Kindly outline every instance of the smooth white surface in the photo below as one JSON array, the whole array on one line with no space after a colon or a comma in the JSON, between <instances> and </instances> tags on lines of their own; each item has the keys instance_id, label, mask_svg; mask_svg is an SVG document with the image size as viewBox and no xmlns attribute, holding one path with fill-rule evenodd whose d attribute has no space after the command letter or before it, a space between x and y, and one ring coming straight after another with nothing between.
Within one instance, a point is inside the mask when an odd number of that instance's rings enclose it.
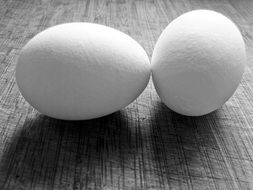
<instances>
[{"instance_id":1,"label":"smooth white surface","mask_svg":"<svg viewBox=\"0 0 253 190\"><path fill-rule=\"evenodd\" d=\"M87 23L68 23L52 27L40 33L33 38L28 43L22 50L16 68L16 80L21 93L28 102L35 108L43 114L56 118L68 120L73 120L90 119L103 116L111 113L123 108L136 99L146 86L150 77L150 65L148 57L145 51L137 42L127 35L117 30L102 25Z\"/></svg>"},{"instance_id":2,"label":"smooth white surface","mask_svg":"<svg viewBox=\"0 0 253 190\"><path fill-rule=\"evenodd\" d=\"M152 76L155 87L162 101L171 109L181 114L191 116L197 116L206 114L211 112L222 106L233 94L240 82L246 61L245 47L244 42L239 30L231 20L219 13L207 10L196 10L184 14L172 21L165 29L162 33L157 42L154 49L151 62L152 72Z\"/></svg>"}]
</instances>

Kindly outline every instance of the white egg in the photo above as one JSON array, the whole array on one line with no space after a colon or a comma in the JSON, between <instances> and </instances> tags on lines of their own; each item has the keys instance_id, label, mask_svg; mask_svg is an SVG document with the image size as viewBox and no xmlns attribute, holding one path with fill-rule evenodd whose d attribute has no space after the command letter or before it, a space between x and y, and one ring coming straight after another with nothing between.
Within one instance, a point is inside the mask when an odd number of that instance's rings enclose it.
<instances>
[{"instance_id":1,"label":"white egg","mask_svg":"<svg viewBox=\"0 0 253 190\"><path fill-rule=\"evenodd\" d=\"M21 93L26 100L35 108L40 112L51 117L67 120L77 120L97 118L114 112L126 106L136 99L144 89L148 83L150 76L150 66L149 59L145 51L137 42L127 35L115 29L101 25L89 23L68 23L52 27L40 33L30 40L22 50L16 68L16 80Z\"/></svg>"},{"instance_id":2,"label":"white egg","mask_svg":"<svg viewBox=\"0 0 253 190\"><path fill-rule=\"evenodd\" d=\"M206 10L196 10L184 14L172 21L165 29L162 33L157 42L154 49L151 62L152 74L153 81L157 92L163 102L171 109L180 114L191 116L200 116L211 112L222 106L233 94L237 88L243 75L246 58L245 47L242 35L234 23L226 17L221 14L214 11Z\"/></svg>"}]
</instances>

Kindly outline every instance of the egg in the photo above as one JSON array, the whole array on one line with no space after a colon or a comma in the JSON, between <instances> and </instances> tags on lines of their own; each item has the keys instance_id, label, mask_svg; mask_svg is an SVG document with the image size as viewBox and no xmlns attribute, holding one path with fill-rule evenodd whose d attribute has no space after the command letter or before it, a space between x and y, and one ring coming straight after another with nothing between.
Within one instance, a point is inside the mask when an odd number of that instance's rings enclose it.
<instances>
[{"instance_id":1,"label":"egg","mask_svg":"<svg viewBox=\"0 0 253 190\"><path fill-rule=\"evenodd\" d=\"M229 19L223 15L217 12L209 10L195 10L186 13L173 20L163 31L155 45L151 61L152 78L156 90L162 101L172 110L180 114L188 116L199 116L207 114L219 108L233 95L239 84L243 74L246 61L245 45L241 33L235 24Z\"/></svg>"},{"instance_id":2,"label":"egg","mask_svg":"<svg viewBox=\"0 0 253 190\"><path fill-rule=\"evenodd\" d=\"M48 116L59 119L68 120L78 120L91 119L107 115L123 108L136 99L145 88L149 81L151 69L149 59L143 48L133 39L129 36L115 29L102 25L90 23L66 23L49 28L36 35L22 48L16 67L16 81L20 91L24 98L36 109L40 112Z\"/></svg>"}]
</instances>

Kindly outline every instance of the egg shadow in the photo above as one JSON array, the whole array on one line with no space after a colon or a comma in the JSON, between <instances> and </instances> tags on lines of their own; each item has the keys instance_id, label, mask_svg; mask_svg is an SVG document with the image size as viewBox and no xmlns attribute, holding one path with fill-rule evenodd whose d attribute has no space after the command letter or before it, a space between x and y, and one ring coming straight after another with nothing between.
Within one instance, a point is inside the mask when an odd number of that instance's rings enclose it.
<instances>
[{"instance_id":1,"label":"egg shadow","mask_svg":"<svg viewBox=\"0 0 253 190\"><path fill-rule=\"evenodd\" d=\"M152 144L152 152L156 175L160 180L161 185L166 186L166 185L175 183L192 185L192 175L197 181L197 183L202 183L201 180L203 180L203 184L208 186L208 182L205 181L210 177L206 173L206 158L212 154L213 150L219 150L217 143L216 137L218 133L223 133L220 120L221 120L220 109L204 116L194 117L184 116L172 111L164 104L158 101L154 104L154 111L151 117L151 129L150 137ZM188 186L189 189L194 187ZM190 184L186 181L191 181Z\"/></svg>"},{"instance_id":2,"label":"egg shadow","mask_svg":"<svg viewBox=\"0 0 253 190\"><path fill-rule=\"evenodd\" d=\"M21 126L18 129L11 138L10 142L7 147L3 152L0 168L0 176L2 181L0 185L1 189L14 189L18 188L29 189L35 189L43 185L43 188L53 188L56 181L66 181L62 184L58 184L57 188L61 189L76 188L78 187L87 189L90 182L98 186L103 184L103 172L107 172L105 167L110 163L110 167L120 168L120 166L128 161L133 152L137 152L138 147L135 144L135 133L129 127L129 119L124 113L124 111L119 111L110 115L97 119L82 121L65 121L50 118L46 116L40 115L28 120ZM69 176L69 179L60 179L63 177ZM73 183L67 185L71 180Z\"/></svg>"}]
</instances>

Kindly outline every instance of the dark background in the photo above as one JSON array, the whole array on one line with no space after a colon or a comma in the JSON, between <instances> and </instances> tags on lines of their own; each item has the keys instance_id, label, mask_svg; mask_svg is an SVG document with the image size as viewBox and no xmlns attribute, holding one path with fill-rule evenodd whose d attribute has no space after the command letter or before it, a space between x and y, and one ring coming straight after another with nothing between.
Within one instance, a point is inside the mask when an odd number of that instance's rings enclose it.
<instances>
[{"instance_id":1,"label":"dark background","mask_svg":"<svg viewBox=\"0 0 253 190\"><path fill-rule=\"evenodd\" d=\"M0 0L0 190L55 189L69 190L90 189L103 189L107 190L116 189L200 189L253 189L253 79L252 75L253 61L253 1L245 0L140 0L47 0ZM159 99L151 81L141 96L126 108L108 116L94 120L73 122L57 120L39 114L23 99L18 90L14 76L16 63L21 49L34 35L48 27L65 22L84 21L99 23L116 28L130 35L142 45L150 57L155 43L162 30L175 18L185 12L199 8L216 10L230 18L237 24L241 31L247 46L248 62L241 84L232 98L220 109L208 115L200 117L188 117L179 115L169 110Z\"/></svg>"}]
</instances>

